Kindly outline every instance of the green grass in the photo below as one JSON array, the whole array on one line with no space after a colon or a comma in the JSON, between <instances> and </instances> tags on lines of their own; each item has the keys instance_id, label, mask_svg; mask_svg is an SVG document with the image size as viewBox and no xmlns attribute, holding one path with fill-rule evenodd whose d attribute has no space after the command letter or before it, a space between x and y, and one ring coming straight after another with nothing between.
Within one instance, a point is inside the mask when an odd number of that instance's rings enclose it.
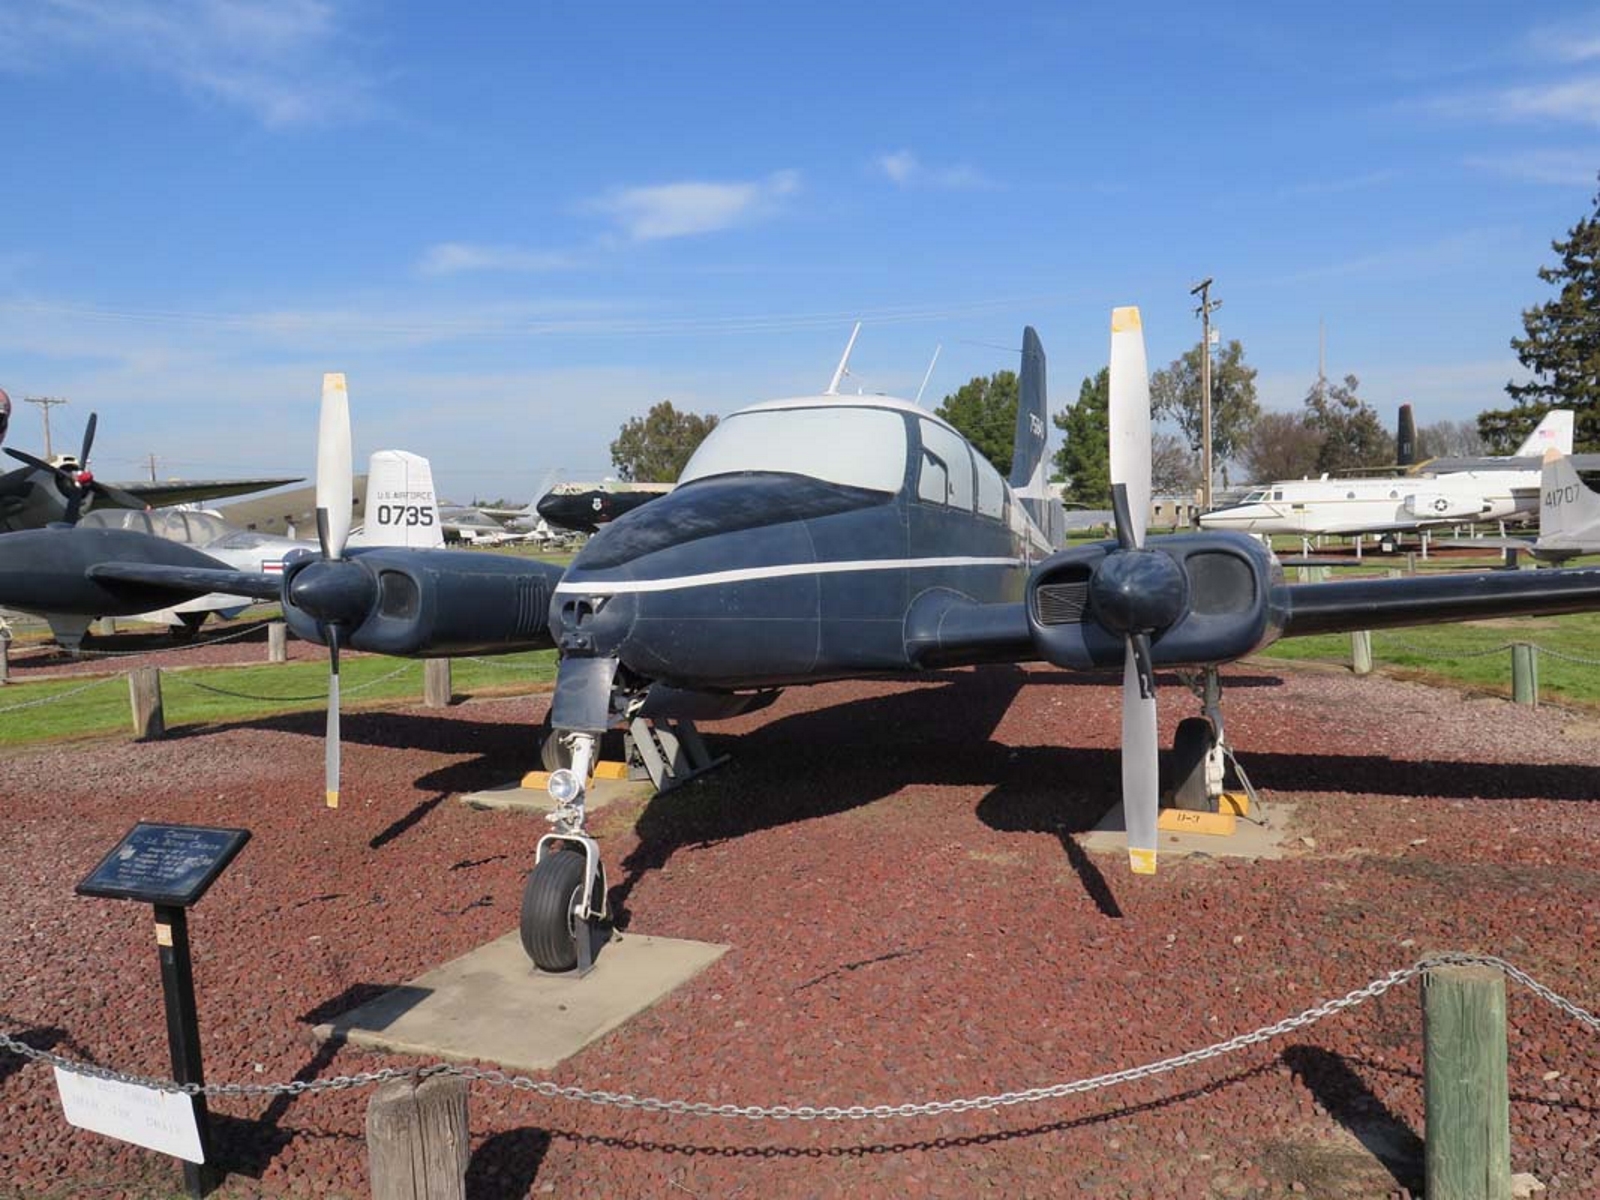
<instances>
[{"instance_id":1,"label":"green grass","mask_svg":"<svg viewBox=\"0 0 1600 1200\"><path fill-rule=\"evenodd\" d=\"M328 674L326 661L162 670L163 714L167 727L248 719L283 712L324 708ZM131 731L129 690L124 673L93 679L78 677L13 685L0 689L0 747L40 741L112 734ZM340 660L343 706L348 709L386 703L422 703L422 661L347 655ZM489 658L452 660L452 691L457 695L515 694L534 690L555 678L555 652L540 651ZM57 696L63 697L51 703L31 703Z\"/></svg>"},{"instance_id":2,"label":"green grass","mask_svg":"<svg viewBox=\"0 0 1600 1200\"><path fill-rule=\"evenodd\" d=\"M1540 699L1583 706L1600 705L1600 666L1568 662L1554 656L1560 654L1600 663L1600 612L1553 617L1509 618L1479 622L1376 631L1371 635L1374 666L1413 677L1503 696L1511 695L1511 651L1497 649L1513 642L1526 642L1556 653L1536 655ZM1333 634L1282 640L1263 653L1260 658L1351 664L1350 634Z\"/></svg>"}]
</instances>

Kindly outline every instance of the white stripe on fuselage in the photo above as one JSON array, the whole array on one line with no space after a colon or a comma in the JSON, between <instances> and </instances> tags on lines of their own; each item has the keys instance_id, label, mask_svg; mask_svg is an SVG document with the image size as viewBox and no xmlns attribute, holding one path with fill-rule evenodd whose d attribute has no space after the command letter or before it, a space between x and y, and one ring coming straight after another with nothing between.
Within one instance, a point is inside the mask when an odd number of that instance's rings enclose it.
<instances>
[{"instance_id":1,"label":"white stripe on fuselage","mask_svg":"<svg viewBox=\"0 0 1600 1200\"><path fill-rule=\"evenodd\" d=\"M971 567L1022 567L1023 559L1015 557L954 557L856 560L782 564L645 580L588 581L562 582L555 589L557 594L605 595L646 593L788 577L866 571Z\"/></svg>"}]
</instances>

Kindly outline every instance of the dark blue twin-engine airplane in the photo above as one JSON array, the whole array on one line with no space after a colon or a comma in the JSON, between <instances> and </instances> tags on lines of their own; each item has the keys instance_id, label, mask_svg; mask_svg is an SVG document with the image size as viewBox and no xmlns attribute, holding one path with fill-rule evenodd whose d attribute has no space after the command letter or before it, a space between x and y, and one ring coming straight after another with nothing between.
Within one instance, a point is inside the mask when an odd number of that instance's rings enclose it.
<instances>
[{"instance_id":1,"label":"dark blue twin-engine airplane","mask_svg":"<svg viewBox=\"0 0 1600 1200\"><path fill-rule=\"evenodd\" d=\"M280 600L295 633L330 647L328 802L338 802L338 658L342 647L413 657L479 654L555 646L561 654L546 749L555 828L540 839L521 903L522 943L540 969L569 970L580 957L579 940L607 911L598 847L586 831L584 800L601 735L639 720L707 719L750 710L786 687L848 677L905 675L958 665L1044 660L1067 669L1123 669L1122 785L1132 870L1154 872L1159 792L1155 670L1186 667L1207 673L1205 715L1181 722L1174 747L1176 777L1219 768L1223 739L1215 669L1285 636L1600 608L1600 569L1500 572L1289 585L1273 552L1251 537L1226 531L1145 538L1151 491L1149 385L1138 309L1112 313L1109 421L1116 539L1059 551L1045 538L1045 356L1032 328L1024 332L1013 472L1008 482L946 422L904 400L828 394L758 404L727 417L698 449L674 490L611 522L565 568L463 551L346 548L351 441L343 376L325 379L318 471L320 552L288 561L281 582L234 573L187 547L116 530L50 529L0 538L0 605L80 606L97 614L149 611L196 593L229 592Z\"/></svg>"}]
</instances>

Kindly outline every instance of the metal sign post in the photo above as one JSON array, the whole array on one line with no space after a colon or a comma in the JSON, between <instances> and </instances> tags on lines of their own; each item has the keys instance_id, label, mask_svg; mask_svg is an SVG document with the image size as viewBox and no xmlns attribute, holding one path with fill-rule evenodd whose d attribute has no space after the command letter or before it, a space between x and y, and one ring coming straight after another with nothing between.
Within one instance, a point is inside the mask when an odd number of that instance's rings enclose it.
<instances>
[{"instance_id":1,"label":"metal sign post","mask_svg":"<svg viewBox=\"0 0 1600 1200\"><path fill-rule=\"evenodd\" d=\"M196 903L249 839L249 830L144 823L140 821L74 890L81 895L146 901L153 904L173 1076L178 1083L203 1086L204 1080L187 924L187 908ZM187 1194L198 1200L221 1183L222 1175L211 1155L206 1099L198 1094L191 1097L200 1161L183 1158L183 1169ZM113 1136L125 1136L115 1130L101 1129Z\"/></svg>"}]
</instances>

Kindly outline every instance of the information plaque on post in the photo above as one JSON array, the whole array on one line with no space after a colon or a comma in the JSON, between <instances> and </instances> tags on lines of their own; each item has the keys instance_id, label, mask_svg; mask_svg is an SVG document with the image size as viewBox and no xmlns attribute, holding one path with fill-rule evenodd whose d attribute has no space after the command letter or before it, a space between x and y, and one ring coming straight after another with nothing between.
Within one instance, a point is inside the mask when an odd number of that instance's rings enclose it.
<instances>
[{"instance_id":1,"label":"information plaque on post","mask_svg":"<svg viewBox=\"0 0 1600 1200\"><path fill-rule=\"evenodd\" d=\"M181 1084L204 1085L186 910L196 904L251 837L249 830L138 822L74 890L80 895L147 902L153 905L174 1080ZM64 1109L72 1123L175 1153L182 1158L187 1192L197 1200L219 1184L221 1175L211 1157L205 1095L192 1095L194 1126L191 1137L172 1125L180 1117L172 1108L173 1097L154 1092L148 1112L140 1114L139 1131L101 1122L93 1115L72 1122L73 1105L92 1115L107 1105L94 1103L95 1097L79 1096L75 1079L61 1089ZM124 1111L134 1100L128 1095L118 1101ZM161 1128L162 1139L154 1139L148 1129Z\"/></svg>"}]
</instances>

